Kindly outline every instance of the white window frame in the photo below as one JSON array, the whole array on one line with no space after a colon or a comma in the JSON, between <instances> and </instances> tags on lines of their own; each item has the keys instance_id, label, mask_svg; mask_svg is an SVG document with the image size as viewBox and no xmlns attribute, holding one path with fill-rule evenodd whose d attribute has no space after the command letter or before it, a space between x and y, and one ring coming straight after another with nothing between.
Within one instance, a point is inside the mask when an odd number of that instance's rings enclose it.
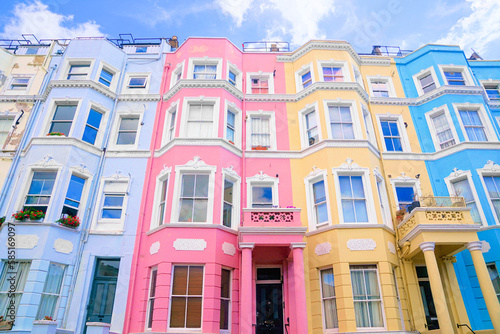
<instances>
[{"instance_id":1,"label":"white window frame","mask_svg":"<svg viewBox=\"0 0 500 334\"><path fill-rule=\"evenodd\" d=\"M459 123L463 136L466 141L470 141L466 132L465 127L462 121L460 114L460 110L477 111L479 117L483 126L484 131L488 141L498 141L496 135L486 111L483 104L460 103L462 104L453 103L452 105Z\"/></svg>"},{"instance_id":2,"label":"white window frame","mask_svg":"<svg viewBox=\"0 0 500 334\"><path fill-rule=\"evenodd\" d=\"M25 174L25 177L21 191L22 196L18 196L17 200L14 211L22 210L25 205L26 198L30 187L32 182L33 176L35 172L57 172L52 191L45 215L46 219L48 217L52 217L52 212L55 210L54 205L56 191L60 190L60 184L62 165L58 163L54 162L47 166L43 165L44 160L42 160L35 165L29 166ZM58 219L60 212L58 212Z\"/></svg>"},{"instance_id":3,"label":"white window frame","mask_svg":"<svg viewBox=\"0 0 500 334\"><path fill-rule=\"evenodd\" d=\"M27 94L30 90L31 87L34 80L33 79L34 75L30 74L12 74L12 75L6 86L5 84L4 94L9 95L18 95ZM28 79L28 83L24 89L13 89L12 86L14 82L17 79Z\"/></svg>"},{"instance_id":4,"label":"white window frame","mask_svg":"<svg viewBox=\"0 0 500 334\"><path fill-rule=\"evenodd\" d=\"M227 60L226 69L226 77L229 83L229 73L230 71L236 74L236 81L234 87L235 87L241 91L243 90L242 87L242 82L243 72L235 65L228 61Z\"/></svg>"},{"instance_id":5,"label":"white window frame","mask_svg":"<svg viewBox=\"0 0 500 334\"><path fill-rule=\"evenodd\" d=\"M160 202L161 198L161 194L164 181L167 181L166 187L166 191L165 204L163 218L165 221L167 210L167 204L169 201L168 191L170 186L171 180L171 172L172 168L165 166L156 178L156 184L155 188L153 206L150 225L150 229L153 229L162 225L159 221L160 214L159 209Z\"/></svg>"},{"instance_id":6,"label":"white window frame","mask_svg":"<svg viewBox=\"0 0 500 334\"><path fill-rule=\"evenodd\" d=\"M336 193L339 222L341 224L378 224L376 217L375 207L374 205L373 194L370 177L370 172L368 168L360 167L355 162L350 165L344 162L340 167L332 168L332 173L334 176L335 191ZM361 176L363 185L367 214L368 222L345 222L343 214L339 176Z\"/></svg>"},{"instance_id":7,"label":"white window frame","mask_svg":"<svg viewBox=\"0 0 500 334\"><path fill-rule=\"evenodd\" d=\"M126 72L125 75L121 93L124 94L147 94L149 91L151 79L151 73L149 72ZM144 87L134 88L130 88L129 86L130 80L133 78L144 78L146 79Z\"/></svg>"},{"instance_id":8,"label":"white window frame","mask_svg":"<svg viewBox=\"0 0 500 334\"><path fill-rule=\"evenodd\" d=\"M62 67L61 65L61 70L59 78L61 80L71 80L67 78L69 77L68 76L72 65L89 65L89 69L88 72L84 78L82 75L82 79L75 80L75 81L82 80L90 80L90 77L93 72L94 65L95 61L95 59L91 58L66 58L64 61Z\"/></svg>"},{"instance_id":9,"label":"white window frame","mask_svg":"<svg viewBox=\"0 0 500 334\"><path fill-rule=\"evenodd\" d=\"M104 130L106 127L110 113L109 114L109 109L103 107L102 105L94 103L95 102L90 101L90 105L86 114L86 117L84 121L85 123L82 133L82 137L83 139L83 134L87 125L88 118L90 111L90 109L93 109L98 112L102 114L101 121L98 130L95 142L92 146L100 147L104 138L103 139L104 134Z\"/></svg>"},{"instance_id":10,"label":"white window frame","mask_svg":"<svg viewBox=\"0 0 500 334\"><path fill-rule=\"evenodd\" d=\"M435 71L434 66L431 66L427 68L422 70L416 74L415 73L412 77L419 97L425 94L422 87L421 82L420 80L425 77L429 75L431 75L432 78L436 87L433 91L435 91L435 90L441 86L438 79ZM432 91L431 91L427 93L431 93Z\"/></svg>"},{"instance_id":11,"label":"white window frame","mask_svg":"<svg viewBox=\"0 0 500 334\"><path fill-rule=\"evenodd\" d=\"M311 105L306 105L306 107L298 112L300 134L301 144L302 149L305 149L309 147L317 144L323 140L321 126L318 104L319 103L315 102ZM317 124L318 138L318 142L313 144L314 145L309 145L309 140L307 134L307 125L306 121L305 116L311 112L315 112L315 116Z\"/></svg>"},{"instance_id":12,"label":"white window frame","mask_svg":"<svg viewBox=\"0 0 500 334\"><path fill-rule=\"evenodd\" d=\"M214 197L215 181L215 175L218 167L208 165L197 157L196 157L185 165L176 165L175 170L174 189L172 198L171 223L188 224L194 223L207 224L213 224ZM205 174L209 176L208 194L207 213L207 222L179 222L180 203L180 199L183 175L187 175L188 174Z\"/></svg>"},{"instance_id":13,"label":"white window frame","mask_svg":"<svg viewBox=\"0 0 500 334\"><path fill-rule=\"evenodd\" d=\"M500 226L500 220L496 213L495 206L494 208L493 202L490 196L483 177L500 177L500 166L491 161L486 164L483 168L476 170L480 178L481 182L483 188L490 207L491 213L494 218L495 223Z\"/></svg>"},{"instance_id":14,"label":"white window frame","mask_svg":"<svg viewBox=\"0 0 500 334\"><path fill-rule=\"evenodd\" d=\"M366 106L362 104L361 107L364 125L367 138L370 144L376 148L378 148L376 139L376 135L375 131L371 114L367 106Z\"/></svg>"},{"instance_id":15,"label":"white window frame","mask_svg":"<svg viewBox=\"0 0 500 334\"><path fill-rule=\"evenodd\" d=\"M318 276L321 304L322 325L323 333L328 334L334 333L338 333L339 331L339 327L327 329L326 326L325 310L324 306L324 302L325 298L323 296L323 285L321 272L325 270L332 270L332 273L334 277L334 284L335 282L335 276L334 269L331 265L326 267L322 267L318 268ZM335 299L336 303L337 320L339 321L338 316L337 293L335 290L335 297L330 297L327 299ZM336 288L334 285L334 289L336 290Z\"/></svg>"},{"instance_id":16,"label":"white window frame","mask_svg":"<svg viewBox=\"0 0 500 334\"><path fill-rule=\"evenodd\" d=\"M119 77L120 71L116 68L102 61L100 61L97 73L95 80L98 84L114 92L116 91L116 89ZM113 76L109 87L99 82L100 77L103 69L113 74Z\"/></svg>"},{"instance_id":17,"label":"white window frame","mask_svg":"<svg viewBox=\"0 0 500 334\"><path fill-rule=\"evenodd\" d=\"M450 196L456 196L454 188L453 183L464 180L466 179L468 183L472 193L474 200L478 210L482 225L487 227L487 221L484 214L481 203L477 194L478 194L474 183L472 177L471 170L466 171L458 170L452 172L449 176L445 177L444 180L448 190ZM463 197L459 194L458 196ZM483 188L486 189L486 187Z\"/></svg>"},{"instance_id":18,"label":"white window frame","mask_svg":"<svg viewBox=\"0 0 500 334\"><path fill-rule=\"evenodd\" d=\"M388 151L386 147L384 135L382 130L381 121L396 121L398 126L398 130L400 135L401 140L402 152L411 152L411 148L408 136L406 130L405 122L402 115L392 114L386 113L388 114L376 114L377 122L378 129L380 138L384 151L390 153L400 153L400 151Z\"/></svg>"},{"instance_id":19,"label":"white window frame","mask_svg":"<svg viewBox=\"0 0 500 334\"><path fill-rule=\"evenodd\" d=\"M45 315L40 314L39 317L40 319L44 319L41 317L48 316L52 317L56 319L59 312L59 308L62 297L62 292L64 288L65 284L66 275L68 266L64 264L55 262L50 262L49 265L53 263L53 264L58 265L64 267L62 274L62 276L61 285L58 293L52 293L44 292L45 286L47 283L48 278L49 280L48 274L48 270L46 276L42 290L40 294L41 298L38 304L37 313L38 313L42 304L42 299L44 295L53 296L57 296L57 301L54 308L54 314L48 314L50 315L44 314Z\"/></svg>"},{"instance_id":20,"label":"white window frame","mask_svg":"<svg viewBox=\"0 0 500 334\"><path fill-rule=\"evenodd\" d=\"M486 92L486 87L484 86L496 86L497 91L500 93L500 80L495 80L489 79L487 80L480 80L480 83L484 90L484 93L487 99L487 101L492 102L500 102L500 100L491 100ZM487 89L491 89L493 88L489 88Z\"/></svg>"},{"instance_id":21,"label":"white window frame","mask_svg":"<svg viewBox=\"0 0 500 334\"><path fill-rule=\"evenodd\" d=\"M342 83L343 82L352 82L352 81L347 61L343 61L331 59L329 60L318 60L317 63L320 81L326 82L324 78L323 67L338 67L342 69L343 79Z\"/></svg>"},{"instance_id":22,"label":"white window frame","mask_svg":"<svg viewBox=\"0 0 500 334\"><path fill-rule=\"evenodd\" d=\"M388 76L382 76L379 75L375 76L367 76L369 91L370 97L383 99L384 98L388 98L397 97L396 94L394 86L392 80L392 78ZM373 92L372 83L374 81L382 81L386 83L387 85L388 93L389 97L375 97Z\"/></svg>"},{"instance_id":23,"label":"white window frame","mask_svg":"<svg viewBox=\"0 0 500 334\"><path fill-rule=\"evenodd\" d=\"M149 318L152 311L154 312L154 305L153 307L153 311L150 307L150 301L152 300L156 300L156 296L158 284L158 266L153 266L155 267L150 267L149 276L149 285L147 299L146 313L145 324L145 329L146 331L150 331L153 327L148 327L149 322ZM155 296L151 298L152 282L153 272L156 272L156 279L155 284L156 282L155 289Z\"/></svg>"},{"instance_id":24,"label":"white window frame","mask_svg":"<svg viewBox=\"0 0 500 334\"><path fill-rule=\"evenodd\" d=\"M175 68L172 72L171 76L169 89L171 89L180 81L184 79L183 77L184 73L184 66L185 62L183 59L183 61L177 64ZM180 77L177 81L177 78L180 73Z\"/></svg>"},{"instance_id":25,"label":"white window frame","mask_svg":"<svg viewBox=\"0 0 500 334\"><path fill-rule=\"evenodd\" d=\"M274 94L274 76L273 72L264 72L260 71L258 72L247 72L246 77L247 94L260 95L266 95L264 94L253 94L252 91L252 87L251 80L254 79L260 79L258 80L267 79L268 81L268 94Z\"/></svg>"},{"instance_id":26,"label":"white window frame","mask_svg":"<svg viewBox=\"0 0 500 334\"><path fill-rule=\"evenodd\" d=\"M389 179L390 182L392 187L394 199L394 201L396 204L396 210L399 210L399 202L396 190L396 187L412 187L413 189L413 193L417 195L419 199L420 197L421 199L422 195L420 180L416 178L412 178L405 176L400 176L400 177Z\"/></svg>"},{"instance_id":27,"label":"white window frame","mask_svg":"<svg viewBox=\"0 0 500 334\"><path fill-rule=\"evenodd\" d=\"M235 140L234 145L239 148L243 147L242 146L242 110L237 107L235 103L225 100L224 121L223 138L228 141L230 140L227 137L227 112L228 110L235 114L235 121L234 138Z\"/></svg>"},{"instance_id":28,"label":"white window frame","mask_svg":"<svg viewBox=\"0 0 500 334\"><path fill-rule=\"evenodd\" d=\"M200 80L208 80L206 79L194 79L194 69L195 65L216 65L216 78L214 79L208 79L211 80L218 80L222 79L222 58L214 58L205 57L201 58L189 58L188 65L187 79Z\"/></svg>"},{"instance_id":29,"label":"white window frame","mask_svg":"<svg viewBox=\"0 0 500 334\"><path fill-rule=\"evenodd\" d=\"M70 182L72 175L76 176L85 180L85 183L82 192L80 202L80 206L78 210L78 216L82 222L85 217L87 213L86 213L84 209L84 204L87 201L91 185L93 179L93 175L85 169L81 169L80 167L70 167L68 175L67 180L63 185L64 197L61 204L61 208L60 212L62 212L62 208L64 205L64 200L66 197L67 192Z\"/></svg>"},{"instance_id":30,"label":"white window frame","mask_svg":"<svg viewBox=\"0 0 500 334\"><path fill-rule=\"evenodd\" d=\"M279 178L273 177L263 173L259 173L254 176L246 178L247 188L247 208L253 208L252 204L253 202L252 189L254 186L263 187L272 187L272 206L275 207L279 206ZM265 210L269 208L267 208L261 208Z\"/></svg>"},{"instance_id":31,"label":"white window frame","mask_svg":"<svg viewBox=\"0 0 500 334\"><path fill-rule=\"evenodd\" d=\"M443 81L445 85L449 85L444 72L461 72L465 83L465 86L473 86L475 85L471 75L468 67L463 65L456 65L450 64L452 65L438 65Z\"/></svg>"},{"instance_id":32,"label":"white window frame","mask_svg":"<svg viewBox=\"0 0 500 334\"><path fill-rule=\"evenodd\" d=\"M21 301L24 293L29 293L33 291L26 291L26 284L28 281L28 277L31 271L32 260L20 260L16 259L12 262L17 263L29 263L27 273L27 274L23 276L27 279L24 282L22 290L17 291L17 285L15 291L13 292L10 291L10 284L7 285L7 290L0 293L0 295L5 295L10 304L10 301L15 300L15 295L20 295L19 301ZM9 266L11 265L8 260L1 260L0 265L2 266L2 270L0 272L0 280L4 275L4 281L7 280L10 275L10 270ZM14 306L15 315L16 317L19 310L19 303L15 303ZM16 283L19 284L20 277L19 272L16 271L15 275L16 279ZM7 321L11 320L10 316L5 318L6 322ZM9 298L10 294L14 295L14 298ZM1 284L5 282L0 281Z\"/></svg>"},{"instance_id":33,"label":"white window frame","mask_svg":"<svg viewBox=\"0 0 500 334\"><path fill-rule=\"evenodd\" d=\"M117 116L113 125L112 133L111 138L112 139L109 144L109 148L115 150L133 150L137 149L140 137L142 126L144 114L143 112L131 112L128 110L118 110L116 116ZM138 123L136 135L134 144L122 145L117 144L119 130L122 118L138 118Z\"/></svg>"},{"instance_id":34,"label":"white window frame","mask_svg":"<svg viewBox=\"0 0 500 334\"><path fill-rule=\"evenodd\" d=\"M361 73L361 72L358 67L353 64L352 66L354 75L354 81L358 83L363 90L365 90L364 82L363 81L363 77Z\"/></svg>"},{"instance_id":35,"label":"white window frame","mask_svg":"<svg viewBox=\"0 0 500 334\"><path fill-rule=\"evenodd\" d=\"M11 121L10 129L7 133L7 138L6 136L5 142L1 143L0 141L0 152L3 148L10 140L9 136L11 136L15 129L15 127L14 129L16 119L18 119L19 115L16 114L18 113L8 114L4 114L0 113L0 120Z\"/></svg>"},{"instance_id":36,"label":"white window frame","mask_svg":"<svg viewBox=\"0 0 500 334\"><path fill-rule=\"evenodd\" d=\"M391 212L387 189L385 183L383 176L378 170L377 167L374 171L375 180L376 184L375 185L377 189L377 193L380 205L382 219L385 225L392 229L394 229Z\"/></svg>"},{"instance_id":37,"label":"white window frame","mask_svg":"<svg viewBox=\"0 0 500 334\"><path fill-rule=\"evenodd\" d=\"M306 190L307 212L308 219L309 225L309 232L326 226L332 225L332 218L330 202L329 190L327 178L327 170L316 169L308 175L304 180ZM317 216L314 209L315 205L314 200L313 184L321 181L324 181L326 199L328 219L328 222L318 225Z\"/></svg>"},{"instance_id":38,"label":"white window frame","mask_svg":"<svg viewBox=\"0 0 500 334\"><path fill-rule=\"evenodd\" d=\"M175 138L175 133L177 129L177 126L179 118L179 100L172 102L165 112L164 127L162 139L162 146L166 145L168 143ZM175 118L174 122L175 122L172 126L171 121L171 117L174 112L175 114ZM173 128L172 139L169 138L170 128Z\"/></svg>"},{"instance_id":39,"label":"white window frame","mask_svg":"<svg viewBox=\"0 0 500 334\"><path fill-rule=\"evenodd\" d=\"M308 73L309 72L311 76L311 82L309 86L307 87L309 87L313 85L316 81L315 79L315 75L313 66L312 62L302 66L299 70L295 72L296 88L296 92L299 92L307 88L303 86L302 77L304 75Z\"/></svg>"},{"instance_id":40,"label":"white window frame","mask_svg":"<svg viewBox=\"0 0 500 334\"><path fill-rule=\"evenodd\" d=\"M270 130L270 146L269 150L277 150L276 133L276 129L275 112L271 111L266 111L261 110L257 111L247 111L246 114L247 118L246 122L246 141L247 145L246 150L252 150L251 139L251 121L252 117L268 117L270 120L269 124Z\"/></svg>"},{"instance_id":41,"label":"white window frame","mask_svg":"<svg viewBox=\"0 0 500 334\"><path fill-rule=\"evenodd\" d=\"M381 283L380 273L378 269L378 264L356 263L350 263L349 268L349 278L351 278L351 273L352 269L350 268L353 266L375 266L376 275L378 283L380 295L380 302L382 317L383 327L357 327L358 332L369 331L384 331L387 327L387 322L385 312L384 301L384 297L382 288ZM370 270L368 269L353 269L356 270ZM351 285L352 294L354 292ZM369 301L374 301L373 299Z\"/></svg>"},{"instance_id":42,"label":"white window frame","mask_svg":"<svg viewBox=\"0 0 500 334\"><path fill-rule=\"evenodd\" d=\"M221 215L220 224L223 225L224 196L224 183L226 179L233 183L233 205L232 214L231 227L229 228L236 229L239 227L241 208L240 210L241 196L241 177L230 167L228 168L222 168L221 199Z\"/></svg>"},{"instance_id":43,"label":"white window frame","mask_svg":"<svg viewBox=\"0 0 500 334\"><path fill-rule=\"evenodd\" d=\"M102 178L101 183L99 188L98 205L98 210L95 210L93 222L91 229L91 232L115 232L122 233L124 230L124 225L127 215L128 217L127 206L129 197L130 183L131 181L128 177L122 176L118 178L112 177L108 177ZM122 211L120 219L115 219L103 218L101 217L104 206L105 194L104 189L107 182L115 182L122 183L126 184L126 188L127 190L123 193L118 193L124 195L124 197L121 209Z\"/></svg>"},{"instance_id":44,"label":"white window frame","mask_svg":"<svg viewBox=\"0 0 500 334\"><path fill-rule=\"evenodd\" d=\"M188 131L187 131L189 115L190 105L199 103L206 104L213 104L213 113L212 136L208 138L217 138L218 136L219 123L220 105L220 98L204 97L184 97L183 102L180 123L181 125L179 133L179 137L186 138L195 138L201 140L203 140L207 138L190 137Z\"/></svg>"},{"instance_id":45,"label":"white window frame","mask_svg":"<svg viewBox=\"0 0 500 334\"><path fill-rule=\"evenodd\" d=\"M44 122L44 127L42 130L41 136L44 136L49 133L54 115L58 105L76 105L77 107L73 118L71 127L67 137L73 137L75 129L74 123L75 124L79 118L80 111L82 104L82 99L66 99L58 98L51 100L47 109L48 111L46 114Z\"/></svg>"},{"instance_id":46,"label":"white window frame","mask_svg":"<svg viewBox=\"0 0 500 334\"><path fill-rule=\"evenodd\" d=\"M203 326L204 318L204 303L205 299L204 295L205 291L206 275L206 265L202 264L188 263L189 264L176 263L172 264L171 275L170 294L168 312L167 327L167 331L175 333L176 332L197 333L201 332ZM175 266L202 267L203 269L202 293L201 296L202 300L201 319L200 318L201 327L199 328L174 327L174 328L170 327L171 318L172 302L173 298L172 289L173 289ZM189 277L187 280L187 288L189 288ZM190 297L186 297L186 300ZM174 295L177 296L182 296L180 295Z\"/></svg>"},{"instance_id":47,"label":"white window frame","mask_svg":"<svg viewBox=\"0 0 500 334\"><path fill-rule=\"evenodd\" d=\"M437 131L434 124L433 118L440 115L440 114L444 114L447 122L452 133L453 139L455 140L455 144L449 147L456 146L460 142L452 119L447 105L445 105L435 108L425 113L425 116L436 152L447 148L441 148L439 140L437 136Z\"/></svg>"},{"instance_id":48,"label":"white window frame","mask_svg":"<svg viewBox=\"0 0 500 334\"><path fill-rule=\"evenodd\" d=\"M323 100L324 109L325 113L325 118L327 125L327 130L328 138L334 140L359 140L363 138L360 126L359 113L357 106L356 100L345 100L337 99L335 100ZM352 139L334 139L331 129L331 121L329 113L329 106L342 107L349 107L351 114L351 119L353 124L353 128L354 138Z\"/></svg>"}]
</instances>

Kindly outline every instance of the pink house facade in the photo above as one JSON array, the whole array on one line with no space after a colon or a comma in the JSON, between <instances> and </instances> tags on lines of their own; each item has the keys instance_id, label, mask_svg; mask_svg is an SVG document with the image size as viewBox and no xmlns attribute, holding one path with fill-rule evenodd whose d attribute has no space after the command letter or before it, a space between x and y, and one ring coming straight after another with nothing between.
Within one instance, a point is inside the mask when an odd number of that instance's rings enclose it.
<instances>
[{"instance_id":1,"label":"pink house facade","mask_svg":"<svg viewBox=\"0 0 500 334\"><path fill-rule=\"evenodd\" d=\"M293 208L290 162L286 157L275 153L289 150L288 125L285 101L281 102L275 97L286 93L284 64L276 61L277 53L244 53L226 39L190 38L176 51L167 55L161 86L162 98L157 109L149 162L146 172L131 278L124 333L163 332L176 333L285 333L308 333L304 274L303 239L306 229L300 221L300 209Z\"/></svg>"}]
</instances>

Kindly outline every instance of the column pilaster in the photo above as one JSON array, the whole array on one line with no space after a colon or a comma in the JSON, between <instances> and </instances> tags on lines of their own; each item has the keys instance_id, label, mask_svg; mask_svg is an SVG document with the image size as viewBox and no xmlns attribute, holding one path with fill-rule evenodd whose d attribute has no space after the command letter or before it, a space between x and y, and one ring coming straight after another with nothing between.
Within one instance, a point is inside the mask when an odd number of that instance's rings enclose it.
<instances>
[{"instance_id":1,"label":"column pilaster","mask_svg":"<svg viewBox=\"0 0 500 334\"><path fill-rule=\"evenodd\" d=\"M307 310L305 286L304 271L303 249L305 248L306 244L304 243L293 243L289 246L292 250L293 256L293 263L294 285L296 321L295 321L297 328L296 334L307 334L308 332Z\"/></svg>"},{"instance_id":2,"label":"column pilaster","mask_svg":"<svg viewBox=\"0 0 500 334\"><path fill-rule=\"evenodd\" d=\"M241 272L240 305L240 334L253 334L252 317L253 313L252 306L252 258L252 252L254 247L254 243L240 243L239 246L242 252L241 259L241 267L240 272Z\"/></svg>"}]
</instances>

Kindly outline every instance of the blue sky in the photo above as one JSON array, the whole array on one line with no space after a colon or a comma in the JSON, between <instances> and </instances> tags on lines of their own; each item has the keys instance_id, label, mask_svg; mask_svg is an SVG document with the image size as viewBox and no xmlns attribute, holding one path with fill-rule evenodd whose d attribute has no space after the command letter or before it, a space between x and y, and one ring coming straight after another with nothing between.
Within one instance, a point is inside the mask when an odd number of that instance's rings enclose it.
<instances>
[{"instance_id":1,"label":"blue sky","mask_svg":"<svg viewBox=\"0 0 500 334\"><path fill-rule=\"evenodd\" d=\"M0 38L15 39L21 38L21 33L33 33L39 38L61 38L105 36L115 38L121 33L131 33L136 37L170 37L176 34L181 42L190 36L226 37L239 46L245 41L278 40L289 41L294 49L312 39L346 40L351 43L358 52L370 52L372 45L393 45L412 50L428 43L459 44L469 56L473 47L484 59L500 59L500 0L494 0L354 0L350 1L342 0L190 0L179 1L165 0L58 0L18 1L0 0Z\"/></svg>"}]
</instances>

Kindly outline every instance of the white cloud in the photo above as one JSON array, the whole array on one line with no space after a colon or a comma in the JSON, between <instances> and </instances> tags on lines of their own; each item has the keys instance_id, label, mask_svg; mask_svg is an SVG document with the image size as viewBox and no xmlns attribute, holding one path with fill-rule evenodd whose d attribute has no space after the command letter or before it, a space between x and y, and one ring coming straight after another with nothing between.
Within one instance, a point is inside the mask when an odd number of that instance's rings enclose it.
<instances>
[{"instance_id":1,"label":"white cloud","mask_svg":"<svg viewBox=\"0 0 500 334\"><path fill-rule=\"evenodd\" d=\"M324 18L334 12L334 0L316 0L312 1L296 0L271 0L272 8L281 12L281 18L276 18L267 32L268 37L274 36L280 32L286 32L292 37L291 42L292 45L301 45L312 39L325 39L325 34L319 29L319 22Z\"/></svg>"},{"instance_id":2,"label":"white cloud","mask_svg":"<svg viewBox=\"0 0 500 334\"><path fill-rule=\"evenodd\" d=\"M224 14L229 14L233 18L236 23L237 27L240 27L245 18L245 15L252 4L253 0L216 0L216 4L221 8Z\"/></svg>"},{"instance_id":3,"label":"white cloud","mask_svg":"<svg viewBox=\"0 0 500 334\"><path fill-rule=\"evenodd\" d=\"M446 36L435 42L441 44L459 44L467 53L472 47L479 53L488 51L488 43L496 41L500 38L500 2L497 0L467 0L470 4L472 12L469 16L464 17L457 21L450 29Z\"/></svg>"},{"instance_id":4,"label":"white cloud","mask_svg":"<svg viewBox=\"0 0 500 334\"><path fill-rule=\"evenodd\" d=\"M5 24L4 31L0 33L0 38L13 39L17 39L21 38L21 34L34 34L37 38L42 39L52 38L51 39L83 37L95 37L106 36L100 30L100 26L93 21L89 21L81 24L74 25L73 27L69 26L73 20L73 15L66 16L52 12L46 5L39 1L28 4L21 3L15 6L13 18Z\"/></svg>"}]
</instances>

